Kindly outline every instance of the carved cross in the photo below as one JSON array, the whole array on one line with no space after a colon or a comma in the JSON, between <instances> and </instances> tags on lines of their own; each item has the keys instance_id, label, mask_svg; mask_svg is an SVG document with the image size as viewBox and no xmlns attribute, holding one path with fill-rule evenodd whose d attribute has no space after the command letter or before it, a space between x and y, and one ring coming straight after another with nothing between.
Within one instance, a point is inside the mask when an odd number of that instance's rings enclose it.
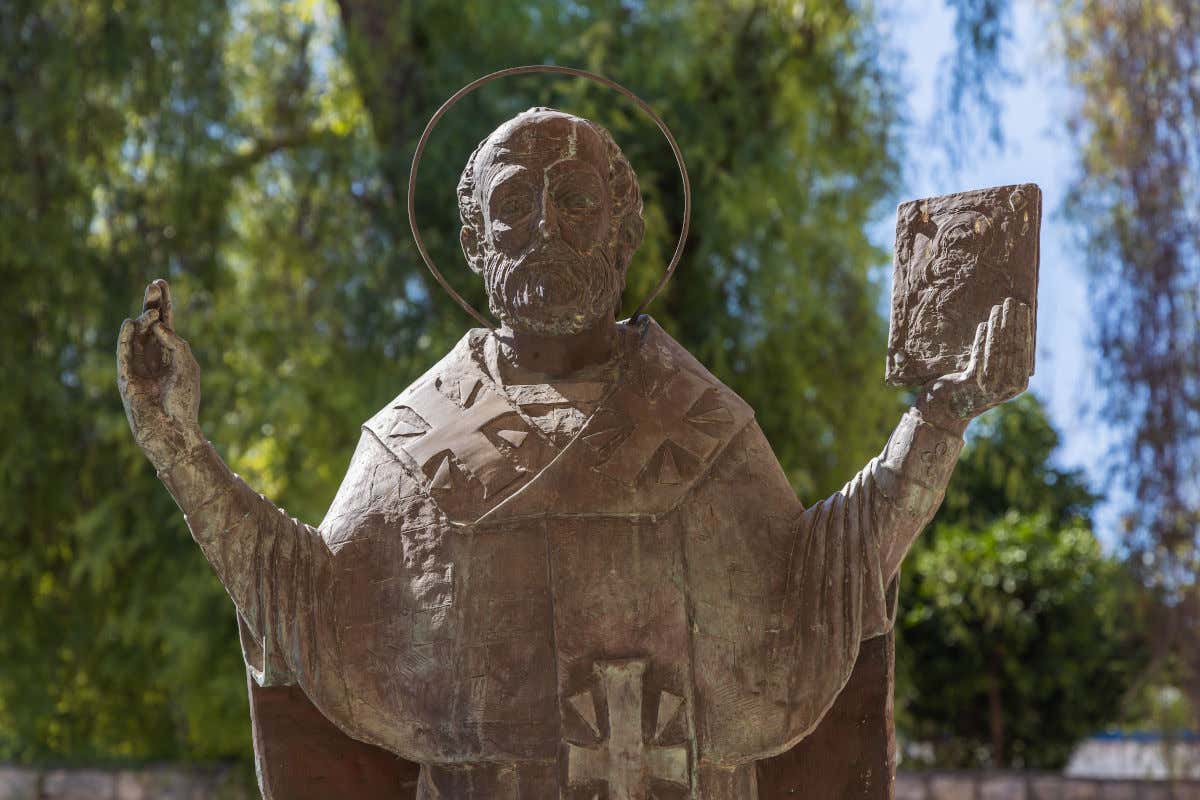
<instances>
[{"instance_id":1,"label":"carved cross","mask_svg":"<svg viewBox=\"0 0 1200 800\"><path fill-rule=\"evenodd\" d=\"M672 377L659 395L647 398L632 392L619 392L614 399L619 408L622 400L642 404L642 409L626 415L638 422L613 449L612 454L600 469L604 474L632 484L660 449L664 449L656 478L660 484L676 484L682 479L669 445L677 446L703 462L720 441L696 427L693 422L730 422L732 417L727 409L720 407L707 412L693 420L687 413L712 386L686 370L680 370ZM609 431L602 430L589 435L586 439L607 442L617 437L616 431L605 438Z\"/></svg>"},{"instance_id":2,"label":"carved cross","mask_svg":"<svg viewBox=\"0 0 1200 800\"><path fill-rule=\"evenodd\" d=\"M483 385L477 377L464 378L453 386L441 379L427 382L415 391L408 407L429 426L423 430L400 421L391 434L406 437L404 448L427 472L434 470L432 489L451 489L451 467L444 457L435 467L431 462L444 452L450 451L456 460L484 485L487 496L493 496L521 475L522 470L511 463L483 431L484 427L499 417L514 414L512 409L503 398ZM528 433L524 425L514 420L515 430L500 430L496 434L517 448ZM446 394L449 390L457 394L457 402Z\"/></svg>"},{"instance_id":3,"label":"carved cross","mask_svg":"<svg viewBox=\"0 0 1200 800\"><path fill-rule=\"evenodd\" d=\"M585 747L568 743L568 783L572 785L602 780L608 784L610 800L648 800L650 781L656 779L686 786L688 782L688 750L684 745L666 746L647 745L643 740L642 721L643 678L646 667L644 660L597 663L596 667L607 702L609 714L609 737L598 747ZM658 735L666 728L680 708L681 698L663 691L659 704ZM590 694L576 696L569 701L591 727L596 728L594 711L590 703Z\"/></svg>"}]
</instances>

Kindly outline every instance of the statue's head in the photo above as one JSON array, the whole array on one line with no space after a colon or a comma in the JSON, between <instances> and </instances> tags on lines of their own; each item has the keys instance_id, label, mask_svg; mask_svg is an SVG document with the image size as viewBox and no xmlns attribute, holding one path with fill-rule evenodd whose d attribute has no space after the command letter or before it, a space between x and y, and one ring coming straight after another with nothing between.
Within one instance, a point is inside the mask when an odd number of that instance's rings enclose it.
<instances>
[{"instance_id":1,"label":"statue's head","mask_svg":"<svg viewBox=\"0 0 1200 800\"><path fill-rule=\"evenodd\" d=\"M626 268L643 235L642 200L634 171L607 131L588 120L547 108L533 108L503 123L478 146L467 162L458 185L462 248L472 269L483 276L492 313L515 331L548 334L571 334L615 318L624 286Z\"/></svg>"}]
</instances>

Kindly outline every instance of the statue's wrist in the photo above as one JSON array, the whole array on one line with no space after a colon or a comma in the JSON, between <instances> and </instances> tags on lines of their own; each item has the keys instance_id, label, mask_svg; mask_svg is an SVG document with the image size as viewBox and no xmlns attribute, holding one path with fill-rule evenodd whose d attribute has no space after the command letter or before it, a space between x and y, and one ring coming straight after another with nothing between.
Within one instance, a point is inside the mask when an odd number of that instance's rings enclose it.
<instances>
[{"instance_id":1,"label":"statue's wrist","mask_svg":"<svg viewBox=\"0 0 1200 800\"><path fill-rule=\"evenodd\" d=\"M193 514L209 503L213 498L230 490L237 484L237 476L232 473L210 442L202 439L195 447L183 454L175 461L157 472L158 477L187 514Z\"/></svg>"},{"instance_id":2,"label":"statue's wrist","mask_svg":"<svg viewBox=\"0 0 1200 800\"><path fill-rule=\"evenodd\" d=\"M152 445L145 448L147 455L158 473L170 472L177 465L190 458L208 442L197 424L174 426L165 435Z\"/></svg>"},{"instance_id":3,"label":"statue's wrist","mask_svg":"<svg viewBox=\"0 0 1200 800\"><path fill-rule=\"evenodd\" d=\"M877 462L876 477L884 494L909 512L918 516L927 512L938 503L964 444L962 436L927 420L916 407L903 415Z\"/></svg>"},{"instance_id":4,"label":"statue's wrist","mask_svg":"<svg viewBox=\"0 0 1200 800\"><path fill-rule=\"evenodd\" d=\"M923 395L918 400L913 410L920 420L953 436L962 438L970 421L965 419L931 398L927 395Z\"/></svg>"}]
</instances>

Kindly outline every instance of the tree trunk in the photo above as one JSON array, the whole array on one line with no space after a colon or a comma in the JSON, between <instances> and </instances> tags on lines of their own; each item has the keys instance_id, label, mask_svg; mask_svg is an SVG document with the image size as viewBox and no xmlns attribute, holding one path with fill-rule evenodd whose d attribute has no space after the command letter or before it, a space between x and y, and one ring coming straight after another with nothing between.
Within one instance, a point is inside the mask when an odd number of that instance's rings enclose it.
<instances>
[{"instance_id":1,"label":"tree trunk","mask_svg":"<svg viewBox=\"0 0 1200 800\"><path fill-rule=\"evenodd\" d=\"M408 249L410 257L403 258L409 263L419 263L408 234L406 190L411 158L419 134L436 107L438 99L430 100L424 68L428 62L426 38L415 21L421 18L420 4L414 0L337 0L347 43L348 59L369 117L379 149L386 201L376 209L378 224L394 233L396 243ZM439 290L424 269L417 268L410 275L420 281L429 296L440 298Z\"/></svg>"},{"instance_id":2,"label":"tree trunk","mask_svg":"<svg viewBox=\"0 0 1200 800\"><path fill-rule=\"evenodd\" d=\"M382 152L384 172L394 199L400 199L399 187L407 185L407 158L424 121L432 112L427 99L421 70L425 55L422 38L412 22L418 15L411 0L337 0L348 44L348 57Z\"/></svg>"},{"instance_id":3,"label":"tree trunk","mask_svg":"<svg viewBox=\"0 0 1200 800\"><path fill-rule=\"evenodd\" d=\"M1001 692L1002 680L1002 653L996 652L993 657L988 683L988 697L992 768L1002 768L1008 766L1005 751L1005 730L1003 705Z\"/></svg>"}]
</instances>

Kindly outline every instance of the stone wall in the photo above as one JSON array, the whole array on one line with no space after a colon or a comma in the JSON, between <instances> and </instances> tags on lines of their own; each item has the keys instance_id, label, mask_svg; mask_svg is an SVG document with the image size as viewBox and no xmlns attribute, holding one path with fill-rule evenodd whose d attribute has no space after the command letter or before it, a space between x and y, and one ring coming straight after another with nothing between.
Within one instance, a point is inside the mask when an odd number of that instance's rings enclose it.
<instances>
[{"instance_id":1,"label":"stone wall","mask_svg":"<svg viewBox=\"0 0 1200 800\"><path fill-rule=\"evenodd\" d=\"M1181 782L1173 784L1163 781L1108 780L1070 778L1055 774L1023 772L903 772L897 776L896 800L1200 800L1200 781Z\"/></svg>"},{"instance_id":2,"label":"stone wall","mask_svg":"<svg viewBox=\"0 0 1200 800\"><path fill-rule=\"evenodd\" d=\"M195 768L162 767L137 770L55 769L38 770L0 765L0 800L254 800L259 796L242 771L225 767ZM1200 781L1171 784L1160 781L1093 780L1067 777L1045 773L903 772L897 777L896 800L1200 800Z\"/></svg>"},{"instance_id":3,"label":"stone wall","mask_svg":"<svg viewBox=\"0 0 1200 800\"><path fill-rule=\"evenodd\" d=\"M226 767L191 768L171 767L111 770L89 769L48 769L40 770L0 765L0 800L252 800L259 796L252 786L252 780L240 770Z\"/></svg>"},{"instance_id":4,"label":"stone wall","mask_svg":"<svg viewBox=\"0 0 1200 800\"><path fill-rule=\"evenodd\" d=\"M1076 747L1064 771L1066 775L1101 779L1122 778L1166 779L1170 777L1200 781L1200 735L1182 736L1171 741L1154 735L1136 734L1123 735L1113 734L1090 738Z\"/></svg>"}]
</instances>

